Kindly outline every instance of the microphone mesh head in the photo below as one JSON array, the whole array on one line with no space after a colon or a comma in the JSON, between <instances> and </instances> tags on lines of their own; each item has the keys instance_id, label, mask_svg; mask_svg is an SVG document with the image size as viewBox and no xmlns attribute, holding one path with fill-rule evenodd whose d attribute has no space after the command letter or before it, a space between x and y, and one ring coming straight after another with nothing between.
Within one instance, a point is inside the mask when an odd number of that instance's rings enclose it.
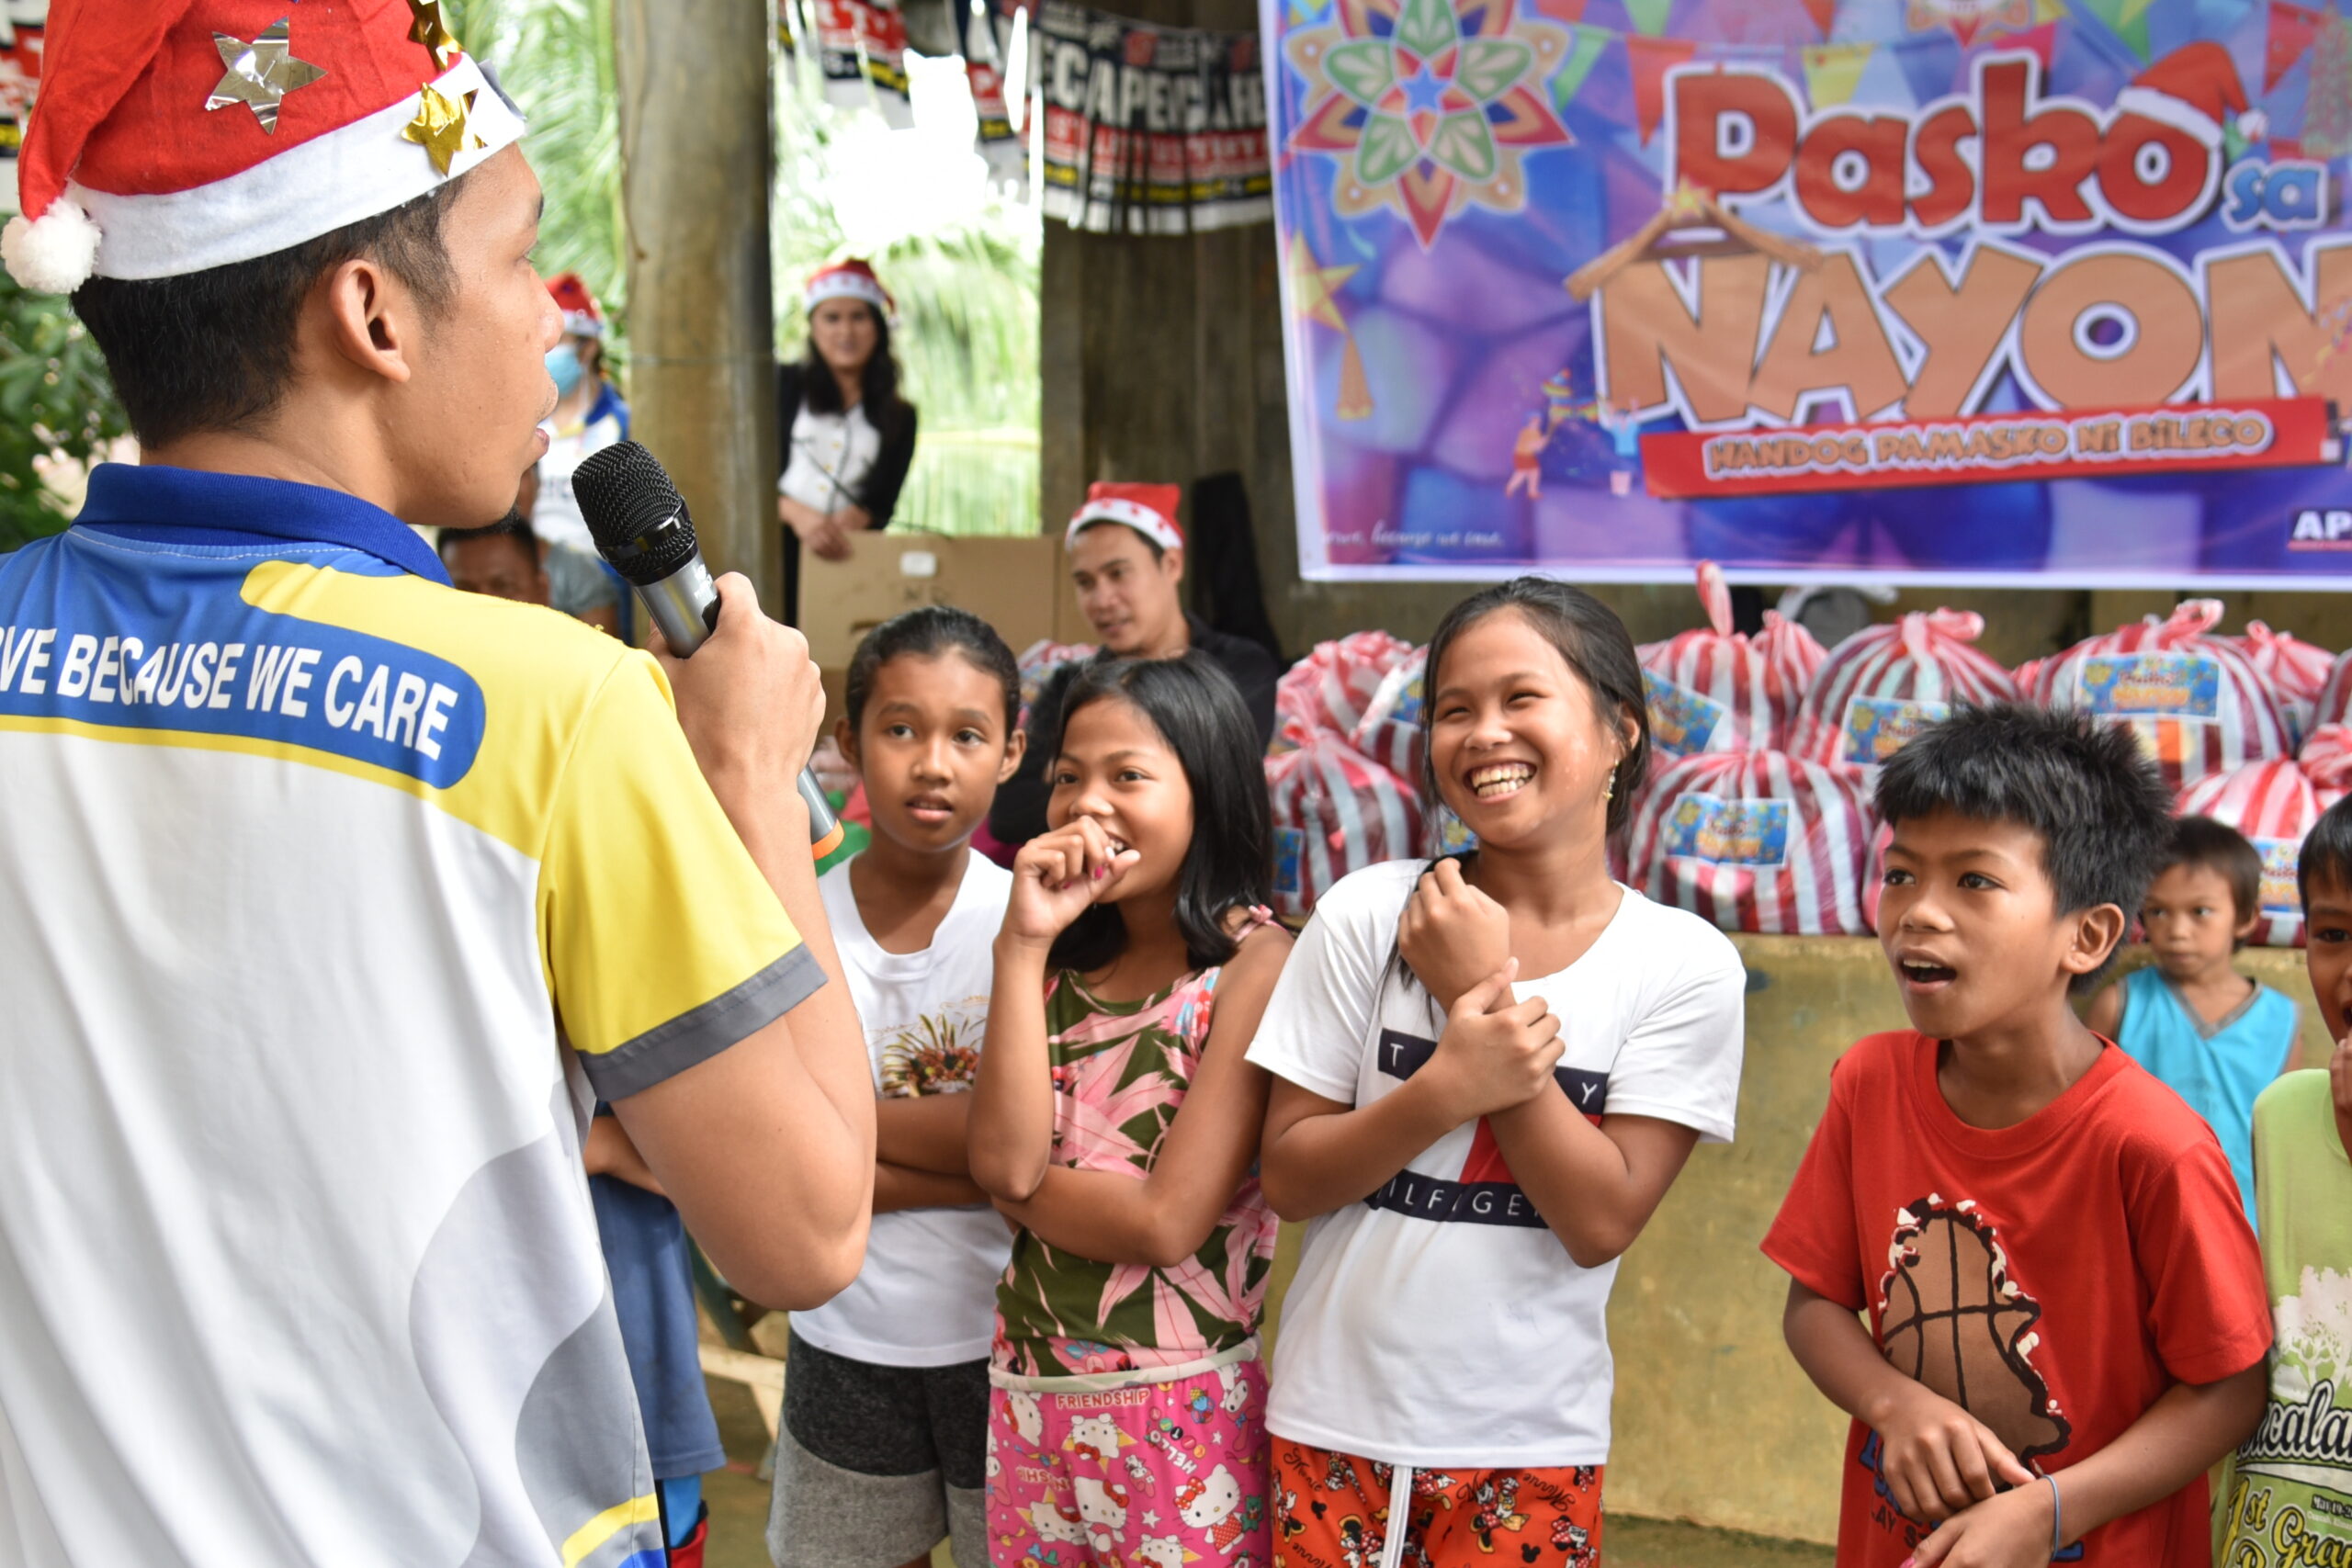
<instances>
[{"instance_id":1,"label":"microphone mesh head","mask_svg":"<svg viewBox=\"0 0 2352 1568\"><path fill-rule=\"evenodd\" d=\"M662 466L644 447L633 442L624 442L596 451L582 460L573 474L574 491L586 525L600 551L626 579L641 585L658 581L683 567L697 551L697 544L684 502ZM639 547L640 536L673 520L677 524Z\"/></svg>"}]
</instances>

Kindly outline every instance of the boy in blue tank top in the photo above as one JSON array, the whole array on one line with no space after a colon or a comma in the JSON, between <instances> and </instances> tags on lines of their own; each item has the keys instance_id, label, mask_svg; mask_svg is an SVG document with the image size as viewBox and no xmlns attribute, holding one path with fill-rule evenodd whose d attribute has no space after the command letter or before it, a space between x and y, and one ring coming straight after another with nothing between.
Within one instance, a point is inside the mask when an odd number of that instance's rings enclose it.
<instances>
[{"instance_id":1,"label":"boy in blue tank top","mask_svg":"<svg viewBox=\"0 0 2352 1568\"><path fill-rule=\"evenodd\" d=\"M2086 1019L2182 1098L2211 1125L2227 1154L2251 1222L2254 1213L2253 1105L2260 1092L2295 1063L2299 1026L2298 1007L2290 998L2233 970L2232 957L2260 920L2261 858L2251 843L2233 828L2205 816L2179 818L2165 861L2143 906L2140 920L2155 961L2098 996Z\"/></svg>"}]
</instances>

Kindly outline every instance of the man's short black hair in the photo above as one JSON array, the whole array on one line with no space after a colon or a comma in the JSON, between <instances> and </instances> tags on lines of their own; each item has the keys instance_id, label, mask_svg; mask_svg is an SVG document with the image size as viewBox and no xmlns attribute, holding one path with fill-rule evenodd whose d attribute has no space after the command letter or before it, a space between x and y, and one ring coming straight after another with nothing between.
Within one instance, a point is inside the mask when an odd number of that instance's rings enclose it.
<instances>
[{"instance_id":1,"label":"man's short black hair","mask_svg":"<svg viewBox=\"0 0 2352 1568\"><path fill-rule=\"evenodd\" d=\"M444 528L439 535L437 547L445 561L455 546L469 541L497 538L511 538L535 569L542 564L540 543L530 522L516 512L510 512L508 515L496 524L482 528L466 529Z\"/></svg>"},{"instance_id":2,"label":"man's short black hair","mask_svg":"<svg viewBox=\"0 0 2352 1568\"><path fill-rule=\"evenodd\" d=\"M1105 517L1090 521L1075 532L1080 535L1102 527L1124 528L1145 546L1154 562L1161 561L1166 552L1165 547L1157 540L1133 525Z\"/></svg>"},{"instance_id":3,"label":"man's short black hair","mask_svg":"<svg viewBox=\"0 0 2352 1568\"><path fill-rule=\"evenodd\" d=\"M2301 843L2297 872L2300 901L2308 908L2314 882L2323 883L2335 891L2352 891L2352 796L2347 796L2326 809Z\"/></svg>"},{"instance_id":4,"label":"man's short black hair","mask_svg":"<svg viewBox=\"0 0 2352 1568\"><path fill-rule=\"evenodd\" d=\"M2159 874L2179 865L2209 870L2222 876L2231 888L2233 929L2259 913L2263 863L2261 854L2245 836L2233 828L2207 816L2194 815L2178 818L2158 868Z\"/></svg>"},{"instance_id":5,"label":"man's short black hair","mask_svg":"<svg viewBox=\"0 0 2352 1568\"><path fill-rule=\"evenodd\" d=\"M1943 810L1978 822L2019 824L2039 835L2057 912L2063 916L2109 904L2136 915L2171 839L2170 798L2158 772L2129 728L2086 715L2010 704L1962 707L1900 749L1883 767L1874 794L1878 810L1890 827ZM2076 977L2075 989L2086 988L2096 974Z\"/></svg>"},{"instance_id":6,"label":"man's short black hair","mask_svg":"<svg viewBox=\"0 0 2352 1568\"><path fill-rule=\"evenodd\" d=\"M195 433L247 430L276 409L291 378L300 311L313 285L330 270L361 255L379 261L433 312L447 307L457 292L442 227L460 181L451 180L407 204L269 255L176 276L141 280L92 278L74 294L72 303L104 354L133 432L146 447L167 445Z\"/></svg>"}]
</instances>

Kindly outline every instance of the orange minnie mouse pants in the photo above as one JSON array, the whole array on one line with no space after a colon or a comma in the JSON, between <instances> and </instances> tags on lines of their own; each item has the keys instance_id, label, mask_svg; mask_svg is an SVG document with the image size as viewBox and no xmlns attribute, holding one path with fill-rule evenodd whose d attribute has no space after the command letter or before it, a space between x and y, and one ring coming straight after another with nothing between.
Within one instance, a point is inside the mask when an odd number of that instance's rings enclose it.
<instances>
[{"instance_id":1,"label":"orange minnie mouse pants","mask_svg":"<svg viewBox=\"0 0 2352 1568\"><path fill-rule=\"evenodd\" d=\"M1409 1568L1600 1568L1601 1537L1601 1465L1537 1469L1419 1470L1409 1472L1409 1524L1399 1561ZM1274 1513L1273 1568L1380 1568L1386 1547L1395 1471L1391 1465L1275 1438L1272 1451Z\"/></svg>"}]
</instances>

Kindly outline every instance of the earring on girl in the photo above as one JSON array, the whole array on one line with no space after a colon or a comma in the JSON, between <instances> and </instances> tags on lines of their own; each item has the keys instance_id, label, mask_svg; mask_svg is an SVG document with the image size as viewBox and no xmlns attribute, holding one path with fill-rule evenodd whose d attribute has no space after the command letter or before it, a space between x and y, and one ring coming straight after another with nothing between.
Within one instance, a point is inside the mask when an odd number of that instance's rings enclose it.
<instances>
[{"instance_id":1,"label":"earring on girl","mask_svg":"<svg viewBox=\"0 0 2352 1568\"><path fill-rule=\"evenodd\" d=\"M1604 802L1613 799L1615 784L1617 779L1618 768L1613 765L1604 788L1603 798Z\"/></svg>"}]
</instances>

